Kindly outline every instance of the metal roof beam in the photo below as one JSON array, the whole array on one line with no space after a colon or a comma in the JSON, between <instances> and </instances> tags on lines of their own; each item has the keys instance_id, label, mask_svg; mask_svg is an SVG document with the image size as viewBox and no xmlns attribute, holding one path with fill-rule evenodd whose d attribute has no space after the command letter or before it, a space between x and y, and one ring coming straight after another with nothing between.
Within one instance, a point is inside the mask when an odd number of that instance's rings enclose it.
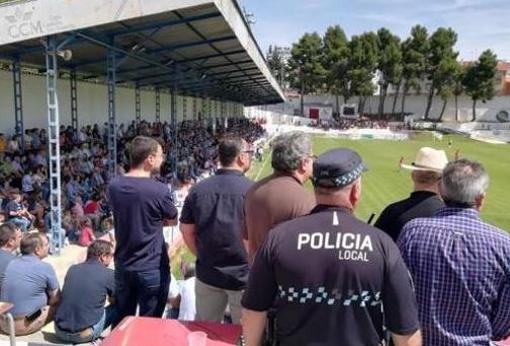
<instances>
[{"instance_id":1,"label":"metal roof beam","mask_svg":"<svg viewBox=\"0 0 510 346\"><path fill-rule=\"evenodd\" d=\"M236 35L230 35L226 36L213 39L207 39L199 41L185 43L174 45L169 46L156 49L148 50L145 51L146 54L157 54L165 52L175 51L175 50L203 45L208 45L214 43L228 41L236 39Z\"/></svg>"},{"instance_id":2,"label":"metal roof beam","mask_svg":"<svg viewBox=\"0 0 510 346\"><path fill-rule=\"evenodd\" d=\"M240 54L245 52L245 50L235 50L228 52L215 54L199 57L187 59L176 60L172 65L178 65L201 60L210 59L214 58ZM82 66L103 63L105 59L95 60L86 61L81 63L76 64L67 66L68 67L80 67ZM154 66L141 66L141 67L123 70L119 70L119 73L125 73L129 72L140 71L146 69L154 68ZM167 60L169 59L164 59Z\"/></svg>"},{"instance_id":3,"label":"metal roof beam","mask_svg":"<svg viewBox=\"0 0 510 346\"><path fill-rule=\"evenodd\" d=\"M205 14L202 15L192 16L174 20L165 21L132 27L129 29L107 32L106 33L107 35L116 37L120 37L131 34L155 29L159 29L172 26L203 20L219 17L221 16L221 12L213 12Z\"/></svg>"},{"instance_id":4,"label":"metal roof beam","mask_svg":"<svg viewBox=\"0 0 510 346\"><path fill-rule=\"evenodd\" d=\"M123 80L119 80L119 83L130 82L145 82L140 84L143 85L141 86L151 84L150 80L153 79L168 77L159 73L155 74L136 78ZM227 71L208 74L204 74L208 77L226 75L234 73L238 73L241 71L236 70L232 71ZM252 67L243 69L243 71L250 71L257 70L258 72L258 67ZM156 83L170 81L176 81L176 79L171 78L170 80L164 80L160 81L156 80L152 82ZM182 76L178 80L186 79L188 77ZM185 73L190 71L180 71L183 72Z\"/></svg>"}]
</instances>

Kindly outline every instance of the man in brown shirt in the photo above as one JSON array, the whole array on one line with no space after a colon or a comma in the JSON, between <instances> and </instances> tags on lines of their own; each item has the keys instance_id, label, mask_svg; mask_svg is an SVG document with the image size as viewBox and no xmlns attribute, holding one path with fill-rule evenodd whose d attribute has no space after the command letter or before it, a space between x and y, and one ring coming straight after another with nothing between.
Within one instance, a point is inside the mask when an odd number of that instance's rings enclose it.
<instances>
[{"instance_id":1,"label":"man in brown shirt","mask_svg":"<svg viewBox=\"0 0 510 346\"><path fill-rule=\"evenodd\" d=\"M245 200L245 208L244 237L247 242L249 259L251 263L256 252L263 242L269 230L279 223L307 214L315 207L316 203L314 195L303 187L303 183L309 179L312 173L314 156L312 152L312 142L310 136L301 132L290 132L279 135L273 142L272 160L273 174L256 183L247 193Z\"/></svg>"}]
</instances>

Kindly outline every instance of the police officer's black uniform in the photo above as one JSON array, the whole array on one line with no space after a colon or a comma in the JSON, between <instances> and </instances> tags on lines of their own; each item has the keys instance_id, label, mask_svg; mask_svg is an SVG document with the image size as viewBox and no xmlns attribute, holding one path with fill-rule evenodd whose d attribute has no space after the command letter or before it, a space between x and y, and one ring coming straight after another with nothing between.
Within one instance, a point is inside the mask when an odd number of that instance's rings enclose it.
<instances>
[{"instance_id":1,"label":"police officer's black uniform","mask_svg":"<svg viewBox=\"0 0 510 346\"><path fill-rule=\"evenodd\" d=\"M257 311L265 311L272 307L276 296L277 326L278 339L281 346L314 345L379 345L384 338L384 325L393 333L404 335L413 334L419 327L416 304L409 275L398 249L391 239L381 231L356 219L350 210L336 206L319 205L308 215L283 223L272 230L257 255L250 274L249 284L242 302L245 308ZM358 179L364 167L358 155L353 151L337 149L322 155L314 165L314 185L345 186Z\"/></svg>"}]
</instances>

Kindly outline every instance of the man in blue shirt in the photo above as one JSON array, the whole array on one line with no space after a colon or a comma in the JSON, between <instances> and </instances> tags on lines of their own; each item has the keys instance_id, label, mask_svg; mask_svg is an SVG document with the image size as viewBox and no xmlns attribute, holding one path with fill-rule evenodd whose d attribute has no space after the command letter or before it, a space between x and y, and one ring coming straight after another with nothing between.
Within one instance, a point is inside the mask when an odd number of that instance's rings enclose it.
<instances>
[{"instance_id":1,"label":"man in blue shirt","mask_svg":"<svg viewBox=\"0 0 510 346\"><path fill-rule=\"evenodd\" d=\"M165 307L170 280L169 258L163 235L163 225L175 224L178 212L173 203L171 195L167 185L159 182L151 177L153 173L159 172L164 157L162 146L154 139L138 135L130 144L129 148L130 170L126 175L117 177L112 180L108 188L108 200L113 212L117 244L114 255L115 269L116 299L118 303L119 317L115 324L128 315L134 315L138 304L140 316L161 317Z\"/></svg>"},{"instance_id":2,"label":"man in blue shirt","mask_svg":"<svg viewBox=\"0 0 510 346\"><path fill-rule=\"evenodd\" d=\"M491 340L500 340L510 335L510 238L507 233L482 221L478 214L484 203L489 182L489 177L483 166L476 162L463 159L448 164L443 172L441 187L441 194L446 206L431 217L414 219L405 225L398 242L403 257L414 279L419 310L419 314L425 346L474 346L489 345Z\"/></svg>"},{"instance_id":3,"label":"man in blue shirt","mask_svg":"<svg viewBox=\"0 0 510 346\"><path fill-rule=\"evenodd\" d=\"M105 308L106 298L112 303L114 295L114 271L108 268L113 258L113 247L110 242L103 240L96 240L87 248L87 260L83 263L72 266L67 273L63 288L61 301L55 317L55 330L58 337L65 341L75 343L84 343L97 339L106 328L110 326L115 316L115 306L111 304Z\"/></svg>"},{"instance_id":4,"label":"man in blue shirt","mask_svg":"<svg viewBox=\"0 0 510 346\"><path fill-rule=\"evenodd\" d=\"M42 261L48 254L49 244L47 236L41 233L29 233L21 240L20 247L21 257L13 260L8 264L2 285L1 300L15 304L11 311L15 320L15 335L27 335L37 332L46 324L53 320L56 306L59 300L59 286L54 269L49 264ZM9 332L8 327L2 319L0 326L3 332Z\"/></svg>"},{"instance_id":5,"label":"man in blue shirt","mask_svg":"<svg viewBox=\"0 0 510 346\"><path fill-rule=\"evenodd\" d=\"M197 280L195 288L196 296L197 320L204 320L222 322L227 304L229 305L233 323L239 324L241 315L241 300L242 292L246 285L249 270L246 251L243 245L241 227L243 220L243 209L246 192L252 186L252 182L245 177L244 173L250 168L252 151L248 146L247 142L239 138L222 139L218 150L221 167L215 175L201 182L195 186L185 200L180 220L180 228L185 242L190 250L197 256L196 269Z\"/></svg>"},{"instance_id":6,"label":"man in blue shirt","mask_svg":"<svg viewBox=\"0 0 510 346\"><path fill-rule=\"evenodd\" d=\"M14 224L8 222L0 225L0 288L4 278L6 269L8 265L12 260L16 258L15 251L18 250L22 236L20 229Z\"/></svg>"}]
</instances>

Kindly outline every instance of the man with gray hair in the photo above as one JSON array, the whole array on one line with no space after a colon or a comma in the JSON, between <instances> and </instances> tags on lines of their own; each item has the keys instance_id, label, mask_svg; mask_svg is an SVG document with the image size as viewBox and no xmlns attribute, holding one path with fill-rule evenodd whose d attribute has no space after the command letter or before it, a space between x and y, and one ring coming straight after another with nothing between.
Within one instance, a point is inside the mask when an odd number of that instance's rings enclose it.
<instances>
[{"instance_id":1,"label":"man with gray hair","mask_svg":"<svg viewBox=\"0 0 510 346\"><path fill-rule=\"evenodd\" d=\"M489 345L491 340L500 340L510 335L510 253L510 237L503 231L482 221L478 214L484 203L489 182L489 176L481 164L470 160L462 159L449 163L444 170L441 183L441 194L446 206L431 217L414 219L405 225L398 241L399 247L414 280L424 341L424 346L456 346Z\"/></svg>"},{"instance_id":2,"label":"man with gray hair","mask_svg":"<svg viewBox=\"0 0 510 346\"><path fill-rule=\"evenodd\" d=\"M295 131L279 135L272 143L272 155L271 164L274 170L273 174L258 182L247 192L244 209L244 237L247 244L250 262L252 261L257 250L261 245L270 229L282 222L307 214L314 208L316 203L314 195L302 186L312 175L314 156L312 150L312 142L310 136L302 132Z\"/></svg>"}]
</instances>

